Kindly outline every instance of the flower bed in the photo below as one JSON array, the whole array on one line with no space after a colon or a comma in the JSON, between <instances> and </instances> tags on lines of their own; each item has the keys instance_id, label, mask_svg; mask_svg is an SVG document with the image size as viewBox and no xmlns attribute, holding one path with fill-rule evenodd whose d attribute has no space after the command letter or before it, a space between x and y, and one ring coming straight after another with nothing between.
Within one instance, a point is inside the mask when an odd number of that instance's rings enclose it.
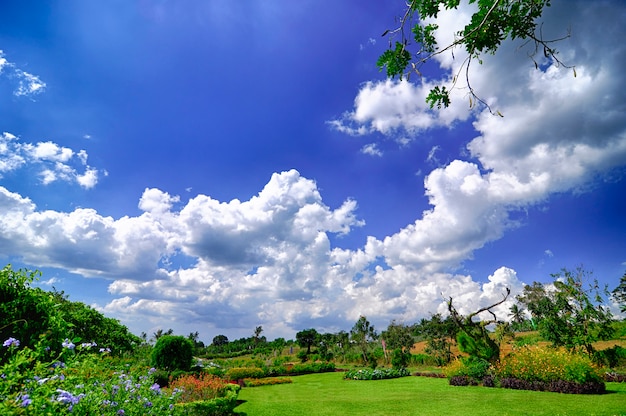
<instances>
[{"instance_id":1,"label":"flower bed","mask_svg":"<svg viewBox=\"0 0 626 416\"><path fill-rule=\"evenodd\" d=\"M365 369L353 370L349 371L344 375L344 379L349 380L376 380L396 378L408 376L411 374L407 369L403 368L399 369L387 368L381 369Z\"/></svg>"},{"instance_id":2,"label":"flower bed","mask_svg":"<svg viewBox=\"0 0 626 416\"><path fill-rule=\"evenodd\" d=\"M505 357L494 367L485 362L481 363L476 360L464 359L453 363L445 369L451 384L456 386L481 385L488 387L498 386L504 388L544 391L579 394L600 394L605 392L604 375L602 369L595 365L589 356L582 354L570 352L564 349L557 349L546 347L526 346L514 351Z\"/></svg>"},{"instance_id":3,"label":"flower bed","mask_svg":"<svg viewBox=\"0 0 626 416\"><path fill-rule=\"evenodd\" d=\"M85 343L78 345L78 341L64 340L61 353L50 357L48 348L42 343L34 349L20 347L20 341L10 337L2 344L8 357L7 362L0 366L0 415L27 414L69 414L82 416L95 415L142 415L175 415L184 409L187 414L208 415L230 415L237 403L238 386L230 385L216 377L208 375L199 377L186 376L172 382L172 389L163 388L152 380L156 369L127 364L110 358L108 349L99 347L93 343Z\"/></svg>"}]
</instances>

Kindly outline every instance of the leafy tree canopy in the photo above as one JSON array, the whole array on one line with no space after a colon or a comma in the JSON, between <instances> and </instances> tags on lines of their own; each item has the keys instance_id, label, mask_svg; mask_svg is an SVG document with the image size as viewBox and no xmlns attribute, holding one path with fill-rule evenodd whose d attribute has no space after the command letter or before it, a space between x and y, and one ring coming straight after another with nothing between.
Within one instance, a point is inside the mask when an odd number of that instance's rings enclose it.
<instances>
[{"instance_id":1,"label":"leafy tree canopy","mask_svg":"<svg viewBox=\"0 0 626 416\"><path fill-rule=\"evenodd\" d=\"M608 290L600 287L596 279L591 280L592 273L578 266L573 272L564 268L560 273L551 275L554 279L553 288L548 288L538 282L525 286L523 294L518 296L518 300L526 306L536 321L541 335L555 346L564 346L571 349L582 347L590 354L594 352L593 343L599 340L610 339L613 333L612 324L613 320L611 312L604 304L604 296L608 296Z\"/></svg>"},{"instance_id":2,"label":"leafy tree canopy","mask_svg":"<svg viewBox=\"0 0 626 416\"><path fill-rule=\"evenodd\" d=\"M494 54L505 39L519 39L535 44L534 53L529 55L537 67L536 55L540 53L544 56L562 65L552 44L562 39L545 40L542 36L539 20L545 8L550 6L550 0L468 0L469 4L474 4L477 9L472 16L470 22L461 30L454 34L454 41L447 45L439 45L434 34L439 27L435 22L441 10L459 9L460 0L409 0L396 28L385 31L382 36L389 36L389 49L378 58L377 65L381 70L385 69L388 77L409 78L412 73L420 75L422 66L437 56L458 46L463 47L468 54L460 69L465 68L465 77L470 97L470 106L477 102L486 103L475 94L469 79L469 66L476 59L480 64L483 54ZM444 85L438 85L431 90L426 99L430 106L440 108L449 106L451 89ZM456 74L451 88L455 87L460 75Z\"/></svg>"}]
</instances>

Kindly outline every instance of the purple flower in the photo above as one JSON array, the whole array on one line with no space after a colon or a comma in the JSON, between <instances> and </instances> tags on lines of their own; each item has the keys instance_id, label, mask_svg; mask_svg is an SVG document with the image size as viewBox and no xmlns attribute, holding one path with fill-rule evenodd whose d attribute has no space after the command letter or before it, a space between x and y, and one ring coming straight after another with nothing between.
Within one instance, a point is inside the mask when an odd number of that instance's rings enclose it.
<instances>
[{"instance_id":1,"label":"purple flower","mask_svg":"<svg viewBox=\"0 0 626 416\"><path fill-rule=\"evenodd\" d=\"M158 383L154 383L150 388L150 390L154 391L156 393L160 393L161 391L160 385Z\"/></svg>"},{"instance_id":2,"label":"purple flower","mask_svg":"<svg viewBox=\"0 0 626 416\"><path fill-rule=\"evenodd\" d=\"M117 412L118 415L124 415L125 413L126 412L122 409L119 409Z\"/></svg>"},{"instance_id":3,"label":"purple flower","mask_svg":"<svg viewBox=\"0 0 626 416\"><path fill-rule=\"evenodd\" d=\"M73 344L70 340L66 338L62 344L63 347L71 350L75 348L75 344Z\"/></svg>"},{"instance_id":4,"label":"purple flower","mask_svg":"<svg viewBox=\"0 0 626 416\"><path fill-rule=\"evenodd\" d=\"M11 337L4 341L3 346L5 347L9 347L13 346L17 347L20 345L20 341L12 337Z\"/></svg>"},{"instance_id":5,"label":"purple flower","mask_svg":"<svg viewBox=\"0 0 626 416\"><path fill-rule=\"evenodd\" d=\"M81 395L77 396L75 396L69 392L61 389L56 389L57 393L59 393L59 395L56 400L59 402L63 403L76 404L80 401Z\"/></svg>"},{"instance_id":6,"label":"purple flower","mask_svg":"<svg viewBox=\"0 0 626 416\"><path fill-rule=\"evenodd\" d=\"M157 371L156 368L153 367L149 369L148 373L151 374L152 374Z\"/></svg>"},{"instance_id":7,"label":"purple flower","mask_svg":"<svg viewBox=\"0 0 626 416\"><path fill-rule=\"evenodd\" d=\"M28 394L20 394L19 396L18 394L17 400L18 402L21 401L20 406L25 407L29 406L32 402Z\"/></svg>"}]
</instances>

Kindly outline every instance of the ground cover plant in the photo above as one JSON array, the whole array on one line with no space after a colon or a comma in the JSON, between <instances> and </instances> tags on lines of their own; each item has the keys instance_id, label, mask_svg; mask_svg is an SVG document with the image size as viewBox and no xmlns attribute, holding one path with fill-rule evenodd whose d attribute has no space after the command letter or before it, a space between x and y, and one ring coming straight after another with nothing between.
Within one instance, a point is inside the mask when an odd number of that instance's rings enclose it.
<instances>
[{"instance_id":1,"label":"ground cover plant","mask_svg":"<svg viewBox=\"0 0 626 416\"><path fill-rule=\"evenodd\" d=\"M241 416L284 416L297 414L369 416L408 415L451 415L509 416L526 415L548 416L588 415L603 416L626 415L626 384L608 383L607 390L612 394L598 395L566 395L555 393L474 387L451 387L445 379L418 377L406 377L368 382L346 382L341 374L326 373L293 377L293 384L256 387L252 389L242 389L238 398L243 402L235 408L235 413Z\"/></svg>"}]
</instances>

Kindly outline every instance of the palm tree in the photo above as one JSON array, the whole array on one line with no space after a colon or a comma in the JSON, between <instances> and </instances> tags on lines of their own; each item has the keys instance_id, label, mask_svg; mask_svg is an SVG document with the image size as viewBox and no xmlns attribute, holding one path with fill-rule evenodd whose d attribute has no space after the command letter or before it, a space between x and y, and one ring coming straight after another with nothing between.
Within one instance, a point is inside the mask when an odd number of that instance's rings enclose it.
<instances>
[{"instance_id":1,"label":"palm tree","mask_svg":"<svg viewBox=\"0 0 626 416\"><path fill-rule=\"evenodd\" d=\"M525 311L522 307L521 309L518 304L513 304L510 309L510 313L509 315L513 324L514 329L519 330L526 319L525 316Z\"/></svg>"}]
</instances>

